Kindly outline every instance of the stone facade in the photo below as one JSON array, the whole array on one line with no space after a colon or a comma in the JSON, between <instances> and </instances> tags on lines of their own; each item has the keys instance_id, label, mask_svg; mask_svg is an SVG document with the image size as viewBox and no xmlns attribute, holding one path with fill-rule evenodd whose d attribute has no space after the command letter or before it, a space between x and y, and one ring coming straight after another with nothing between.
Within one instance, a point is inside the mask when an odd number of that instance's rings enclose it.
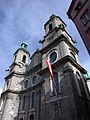
<instances>
[{"instance_id":1,"label":"stone facade","mask_svg":"<svg viewBox=\"0 0 90 120\"><path fill-rule=\"evenodd\" d=\"M29 65L27 64L30 56L28 51L27 48L27 44L23 43L21 47L14 54L15 58L11 66L10 65L9 74L6 76L5 81L5 85L4 90L1 96L2 104L1 114L1 118L0 120L13 120L68 120L89 120L90 118L90 111L89 107L90 103L89 93L86 82L86 78L84 76L88 73L85 69L80 66L78 58L78 51L76 47L74 45L74 41L71 37L67 32L66 29L66 25L60 17L53 14L49 19L44 26L45 30L45 35L42 41L41 40L42 46L43 46L41 50L36 50L36 52L32 55L30 64ZM53 81L49 71L48 66L46 63L46 60L50 61L51 63L52 68L54 77Z\"/></svg>"}]
</instances>

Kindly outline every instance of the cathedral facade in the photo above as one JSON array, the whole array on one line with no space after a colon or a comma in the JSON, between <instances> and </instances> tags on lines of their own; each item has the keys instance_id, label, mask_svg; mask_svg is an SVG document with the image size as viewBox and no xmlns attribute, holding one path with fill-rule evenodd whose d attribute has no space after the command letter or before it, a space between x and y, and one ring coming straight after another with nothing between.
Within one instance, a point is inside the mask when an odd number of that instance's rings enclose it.
<instances>
[{"instance_id":1,"label":"cathedral facade","mask_svg":"<svg viewBox=\"0 0 90 120\"><path fill-rule=\"evenodd\" d=\"M74 41L71 36L70 36L66 30L66 25L62 19L54 14L53 14L45 24L44 27L45 31L45 35L41 41L39 42L43 45L41 50L37 49L34 54L30 57L30 55L28 50L27 49L27 44L24 42L22 43L20 48L14 53L14 59L9 69L8 75L5 78L5 85L1 97L0 119L1 120L90 120L90 98L88 89L86 84L87 78L84 76L88 73L87 72L79 63L78 56L78 52L79 52L75 46L74 45ZM31 60L30 64L28 64L29 58L31 59ZM49 61L49 65L48 65L46 61ZM52 80L52 76L53 74L53 78Z\"/></svg>"}]
</instances>

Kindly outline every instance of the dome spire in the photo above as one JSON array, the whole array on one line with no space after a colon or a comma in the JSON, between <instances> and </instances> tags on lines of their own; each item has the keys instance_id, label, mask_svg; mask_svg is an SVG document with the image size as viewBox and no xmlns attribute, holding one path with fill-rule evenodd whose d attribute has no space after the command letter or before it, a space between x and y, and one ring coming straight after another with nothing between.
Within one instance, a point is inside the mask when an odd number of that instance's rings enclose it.
<instances>
[{"instance_id":1,"label":"dome spire","mask_svg":"<svg viewBox=\"0 0 90 120\"><path fill-rule=\"evenodd\" d=\"M51 16L50 15L50 19L56 16L57 15L53 12Z\"/></svg>"},{"instance_id":2,"label":"dome spire","mask_svg":"<svg viewBox=\"0 0 90 120\"><path fill-rule=\"evenodd\" d=\"M21 46L22 48L27 49L28 44L26 42L22 42Z\"/></svg>"}]
</instances>

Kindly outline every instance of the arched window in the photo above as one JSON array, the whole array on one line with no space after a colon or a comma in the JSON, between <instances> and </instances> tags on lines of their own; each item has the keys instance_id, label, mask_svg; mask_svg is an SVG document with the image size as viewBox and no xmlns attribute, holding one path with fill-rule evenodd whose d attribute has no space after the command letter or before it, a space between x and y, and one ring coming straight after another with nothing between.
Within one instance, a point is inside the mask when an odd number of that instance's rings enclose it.
<instances>
[{"instance_id":1,"label":"arched window","mask_svg":"<svg viewBox=\"0 0 90 120\"><path fill-rule=\"evenodd\" d=\"M32 94L31 106L31 108L34 108L35 106L36 95L34 91Z\"/></svg>"},{"instance_id":2,"label":"arched window","mask_svg":"<svg viewBox=\"0 0 90 120\"><path fill-rule=\"evenodd\" d=\"M27 88L28 86L28 80L25 80L24 83L24 88Z\"/></svg>"},{"instance_id":3,"label":"arched window","mask_svg":"<svg viewBox=\"0 0 90 120\"><path fill-rule=\"evenodd\" d=\"M34 76L32 80L32 85L35 85L37 80L37 76Z\"/></svg>"},{"instance_id":4,"label":"arched window","mask_svg":"<svg viewBox=\"0 0 90 120\"><path fill-rule=\"evenodd\" d=\"M60 92L60 88L59 87L60 85L59 85L58 73L57 72L54 72L54 82L55 82L55 85L54 85L54 83L53 83L53 95L56 95L56 88L58 93ZM55 86L56 86L56 87Z\"/></svg>"},{"instance_id":5,"label":"arched window","mask_svg":"<svg viewBox=\"0 0 90 120\"><path fill-rule=\"evenodd\" d=\"M77 77L80 89L82 95L86 95L85 90L82 79L79 73L77 71L76 73L76 77Z\"/></svg>"},{"instance_id":6,"label":"arched window","mask_svg":"<svg viewBox=\"0 0 90 120\"><path fill-rule=\"evenodd\" d=\"M54 118L60 118L60 110L59 105L60 104L56 103L53 105L54 111Z\"/></svg>"},{"instance_id":7,"label":"arched window","mask_svg":"<svg viewBox=\"0 0 90 120\"><path fill-rule=\"evenodd\" d=\"M34 115L32 113L30 116L30 120L34 120Z\"/></svg>"},{"instance_id":8,"label":"arched window","mask_svg":"<svg viewBox=\"0 0 90 120\"><path fill-rule=\"evenodd\" d=\"M22 110L24 110L25 109L26 97L24 94L23 99L22 106Z\"/></svg>"},{"instance_id":9,"label":"arched window","mask_svg":"<svg viewBox=\"0 0 90 120\"><path fill-rule=\"evenodd\" d=\"M23 118L20 118L20 120L23 120Z\"/></svg>"},{"instance_id":10,"label":"arched window","mask_svg":"<svg viewBox=\"0 0 90 120\"><path fill-rule=\"evenodd\" d=\"M22 62L25 63L26 61L26 57L27 56L23 55Z\"/></svg>"},{"instance_id":11,"label":"arched window","mask_svg":"<svg viewBox=\"0 0 90 120\"><path fill-rule=\"evenodd\" d=\"M53 29L52 24L53 23L49 24L49 31L51 31Z\"/></svg>"},{"instance_id":12,"label":"arched window","mask_svg":"<svg viewBox=\"0 0 90 120\"><path fill-rule=\"evenodd\" d=\"M51 63L54 63L56 61L57 57L57 53L55 51L50 54L50 59Z\"/></svg>"}]
</instances>

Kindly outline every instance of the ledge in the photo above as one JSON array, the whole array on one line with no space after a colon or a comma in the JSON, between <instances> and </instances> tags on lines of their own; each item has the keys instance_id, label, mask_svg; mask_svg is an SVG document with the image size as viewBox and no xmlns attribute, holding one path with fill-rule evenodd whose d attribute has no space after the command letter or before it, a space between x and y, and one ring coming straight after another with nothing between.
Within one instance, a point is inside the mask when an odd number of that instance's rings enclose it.
<instances>
[{"instance_id":1,"label":"ledge","mask_svg":"<svg viewBox=\"0 0 90 120\"><path fill-rule=\"evenodd\" d=\"M46 101L46 104L49 103L61 100L67 99L69 97L67 96L62 97L60 96L56 96L52 98L48 101Z\"/></svg>"},{"instance_id":2,"label":"ledge","mask_svg":"<svg viewBox=\"0 0 90 120\"><path fill-rule=\"evenodd\" d=\"M65 36L65 35L62 34L57 37L59 38L56 38L50 43L39 51L42 53L43 53L47 51L48 51L48 49L52 48L50 47L57 44L63 41L64 41L75 49L77 53L79 52L75 46L73 45L71 45L73 44L69 42Z\"/></svg>"},{"instance_id":3,"label":"ledge","mask_svg":"<svg viewBox=\"0 0 90 120\"><path fill-rule=\"evenodd\" d=\"M14 71L12 72L3 79L8 79L9 78L13 75L15 74L18 75L25 75L25 72L18 72Z\"/></svg>"},{"instance_id":4,"label":"ledge","mask_svg":"<svg viewBox=\"0 0 90 120\"><path fill-rule=\"evenodd\" d=\"M52 68L56 68L57 67L61 64L63 64L67 62L70 62L72 64L83 73L87 73L87 71L82 67L74 60L68 55L64 57L57 61L56 63L52 64ZM47 71L48 71L48 67L45 68L38 72L38 74L42 75L44 73ZM70 68L69 68L69 69L73 70ZM68 68L67 67L67 69L68 69Z\"/></svg>"}]
</instances>

